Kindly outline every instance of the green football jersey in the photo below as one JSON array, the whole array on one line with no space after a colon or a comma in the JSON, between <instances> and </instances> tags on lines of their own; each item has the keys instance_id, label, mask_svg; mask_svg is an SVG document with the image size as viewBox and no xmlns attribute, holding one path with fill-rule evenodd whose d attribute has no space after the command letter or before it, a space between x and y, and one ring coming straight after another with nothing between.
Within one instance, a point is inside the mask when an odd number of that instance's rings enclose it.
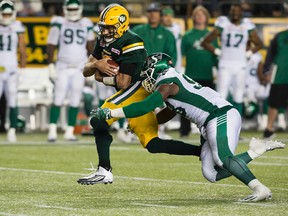
<instances>
[{"instance_id":1,"label":"green football jersey","mask_svg":"<svg viewBox=\"0 0 288 216\"><path fill-rule=\"evenodd\" d=\"M185 117L197 125L198 129L199 128L204 125L207 119L210 115L219 111L223 108L228 106L231 107L231 104L227 101L217 92L208 87L203 87L198 83L184 74L179 74L174 68L170 68L157 77L156 82L156 88L162 84L168 84L175 83L179 88L179 92L175 95L171 95L167 98L165 102L169 108L180 114L180 115Z\"/></svg>"},{"instance_id":2,"label":"green football jersey","mask_svg":"<svg viewBox=\"0 0 288 216\"><path fill-rule=\"evenodd\" d=\"M212 68L217 65L217 60L216 56L212 53L206 50L200 45L202 40L209 31L207 29L201 30L193 29L187 32L186 32L182 39L181 48L182 55L186 57L186 63L185 74L190 77L197 80L213 80L213 75ZM214 46L217 47L217 42L216 40L212 42Z\"/></svg>"},{"instance_id":3,"label":"green football jersey","mask_svg":"<svg viewBox=\"0 0 288 216\"><path fill-rule=\"evenodd\" d=\"M271 42L267 55L265 60L264 69L265 72L269 71L271 64L274 63L274 66L272 70L272 78L271 82L274 84L288 84L288 29L277 34Z\"/></svg>"},{"instance_id":4,"label":"green football jersey","mask_svg":"<svg viewBox=\"0 0 288 216\"><path fill-rule=\"evenodd\" d=\"M96 59L101 59L106 57L110 58L119 64L120 68L120 73L125 64L133 64L136 66L134 71L124 71L122 72L132 75L132 83L144 79L140 75L141 70L143 63L147 57L147 53L144 47L144 43L142 39L136 34L131 31L127 31L122 37L109 44L105 43L104 39L98 39L94 50L92 54Z\"/></svg>"}]
</instances>

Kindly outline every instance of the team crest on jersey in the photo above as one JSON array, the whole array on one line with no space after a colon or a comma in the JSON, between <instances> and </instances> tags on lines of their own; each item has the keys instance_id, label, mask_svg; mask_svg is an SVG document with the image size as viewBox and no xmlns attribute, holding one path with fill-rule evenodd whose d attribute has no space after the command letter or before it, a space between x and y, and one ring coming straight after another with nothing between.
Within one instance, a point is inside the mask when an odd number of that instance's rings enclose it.
<instances>
[{"instance_id":1,"label":"team crest on jersey","mask_svg":"<svg viewBox=\"0 0 288 216\"><path fill-rule=\"evenodd\" d=\"M123 14L119 16L118 20L120 23L124 23L127 19L126 15Z\"/></svg>"},{"instance_id":2,"label":"team crest on jersey","mask_svg":"<svg viewBox=\"0 0 288 216\"><path fill-rule=\"evenodd\" d=\"M113 48L111 48L111 52L116 53L118 55L120 55L120 50Z\"/></svg>"}]
</instances>

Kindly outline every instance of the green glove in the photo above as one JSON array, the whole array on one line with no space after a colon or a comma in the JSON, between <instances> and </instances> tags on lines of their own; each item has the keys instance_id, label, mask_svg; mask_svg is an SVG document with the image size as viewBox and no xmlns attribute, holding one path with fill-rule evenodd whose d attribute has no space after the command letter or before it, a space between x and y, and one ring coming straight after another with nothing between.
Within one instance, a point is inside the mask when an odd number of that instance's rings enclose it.
<instances>
[{"instance_id":1,"label":"green glove","mask_svg":"<svg viewBox=\"0 0 288 216\"><path fill-rule=\"evenodd\" d=\"M93 117L94 117L100 120L107 120L112 118L111 115L110 109L106 108L96 108L98 109L94 109L90 112L90 116Z\"/></svg>"}]
</instances>

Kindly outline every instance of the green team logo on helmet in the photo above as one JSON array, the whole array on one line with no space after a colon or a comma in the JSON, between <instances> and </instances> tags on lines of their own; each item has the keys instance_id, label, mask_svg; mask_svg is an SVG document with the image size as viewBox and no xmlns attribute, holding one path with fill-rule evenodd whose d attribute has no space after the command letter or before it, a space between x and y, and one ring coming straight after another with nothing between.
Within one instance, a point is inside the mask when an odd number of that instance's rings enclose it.
<instances>
[{"instance_id":1,"label":"green team logo on helmet","mask_svg":"<svg viewBox=\"0 0 288 216\"><path fill-rule=\"evenodd\" d=\"M125 15L123 14L121 15L120 15L118 19L120 23L124 23L127 19Z\"/></svg>"},{"instance_id":2,"label":"green team logo on helmet","mask_svg":"<svg viewBox=\"0 0 288 216\"><path fill-rule=\"evenodd\" d=\"M162 74L167 72L168 69L173 66L172 60L170 56L164 53L155 53L149 56L148 56L143 65L142 70L140 76L145 77L147 78L142 82L143 87L149 92L151 92L155 90L155 85L157 77Z\"/></svg>"}]
</instances>

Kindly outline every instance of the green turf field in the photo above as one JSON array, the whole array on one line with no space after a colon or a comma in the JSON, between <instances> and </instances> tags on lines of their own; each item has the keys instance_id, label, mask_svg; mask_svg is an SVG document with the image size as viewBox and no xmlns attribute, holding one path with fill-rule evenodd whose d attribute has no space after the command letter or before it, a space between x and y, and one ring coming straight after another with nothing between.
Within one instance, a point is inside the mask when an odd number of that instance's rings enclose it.
<instances>
[{"instance_id":1,"label":"green turf field","mask_svg":"<svg viewBox=\"0 0 288 216\"><path fill-rule=\"evenodd\" d=\"M234 177L226 179L214 184L208 182L202 177L200 163L197 157L179 156L174 156L162 154L150 154L138 144L123 144L116 141L111 147L111 151L114 179L114 184L88 186L78 185L76 181L80 175L91 172L83 169L90 167L90 162L97 166L97 159L93 137L79 137L80 141L76 143L68 143L61 140L61 134L59 141L53 145L46 142L46 134L18 134L18 144L11 144L5 143L5 135L0 134L0 215L54 215L62 215L133 216L155 216L222 215L259 215L263 216L272 215L288 215L288 148L269 152L252 162L249 166L256 176L266 185L271 188L273 195L273 200L255 203L241 203L236 200L243 198L252 192ZM242 139L236 152L242 152L247 150L248 139L252 136L260 137L261 133L243 132L241 135ZM280 141L287 142L287 134L282 133L277 136ZM191 135L189 139L190 143L198 143L198 135ZM177 138L178 134L174 131L171 135Z\"/></svg>"}]
</instances>

